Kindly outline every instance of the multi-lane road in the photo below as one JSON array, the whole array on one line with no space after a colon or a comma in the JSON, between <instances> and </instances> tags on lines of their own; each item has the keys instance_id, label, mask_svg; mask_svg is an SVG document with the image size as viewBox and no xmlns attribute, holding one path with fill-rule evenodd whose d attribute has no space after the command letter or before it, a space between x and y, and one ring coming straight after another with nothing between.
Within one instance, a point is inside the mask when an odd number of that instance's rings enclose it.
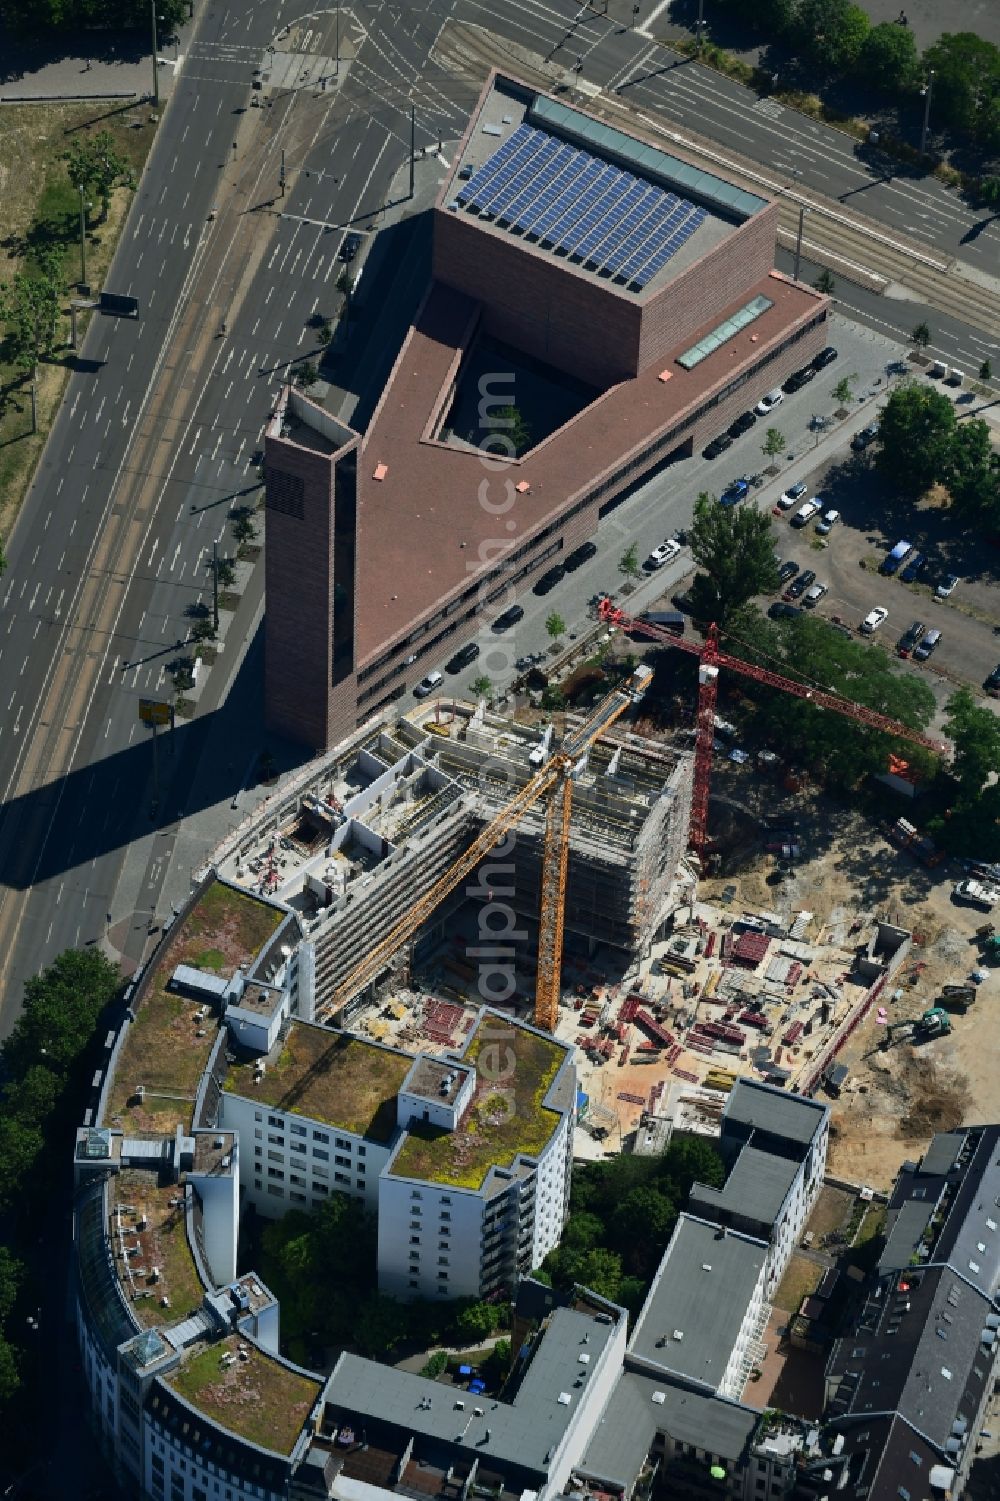
<instances>
[{"instance_id":1,"label":"multi-lane road","mask_svg":"<svg viewBox=\"0 0 1000 1501\"><path fill-rule=\"evenodd\" d=\"M944 263L959 254L991 296L1000 235L935 182L894 179L857 155L849 138L755 98L712 72L665 51L639 29L562 0L430 0L424 5L365 4L312 10L304 0L283 0L273 9L241 1L202 9L106 285L139 298L140 319L94 320L24 511L7 547L11 567L0 585L0 798L0 1033L17 1016L23 980L62 948L106 938L133 961L140 953L172 862L198 842L178 843L178 814L193 817L239 786L254 746L261 570L243 597L195 720L160 742L156 772L160 803L150 818L155 763L148 733L138 722L138 700L169 697L167 670L188 630L192 605L208 597L211 544L227 539L229 507L257 499L254 454L277 388L316 348L310 320L333 313L344 229L377 230L409 157L412 106L418 148L458 138L483 77L483 60L575 79L581 95L693 134L803 192L809 190L917 244ZM953 336L988 357L1000 332L957 324ZM887 330L909 327L913 306L883 299Z\"/></svg>"}]
</instances>

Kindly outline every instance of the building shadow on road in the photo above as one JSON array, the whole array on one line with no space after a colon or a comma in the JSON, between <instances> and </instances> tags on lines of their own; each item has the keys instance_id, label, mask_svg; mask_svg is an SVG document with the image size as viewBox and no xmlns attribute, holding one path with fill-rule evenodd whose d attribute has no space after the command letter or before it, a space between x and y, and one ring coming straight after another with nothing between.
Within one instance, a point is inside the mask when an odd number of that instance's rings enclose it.
<instances>
[{"instance_id":1,"label":"building shadow on road","mask_svg":"<svg viewBox=\"0 0 1000 1501\"><path fill-rule=\"evenodd\" d=\"M260 761L267 754L279 776L310 759L310 750L265 733L263 725L263 625L256 631L224 702L188 721L178 720L175 729L157 731L156 759L157 803L154 811L154 753L152 732L142 726L130 747L102 756L98 747L87 764L6 803L0 816L0 841L10 852L3 874L4 884L19 891L88 867L93 860L124 851L131 842L158 830L174 829L181 817L197 831L199 817L204 821L205 853L269 791L258 783ZM211 696L211 675L206 680L206 695ZM122 642L125 652L135 643ZM139 697L134 697L137 722ZM213 672L223 671L222 659Z\"/></svg>"}]
</instances>

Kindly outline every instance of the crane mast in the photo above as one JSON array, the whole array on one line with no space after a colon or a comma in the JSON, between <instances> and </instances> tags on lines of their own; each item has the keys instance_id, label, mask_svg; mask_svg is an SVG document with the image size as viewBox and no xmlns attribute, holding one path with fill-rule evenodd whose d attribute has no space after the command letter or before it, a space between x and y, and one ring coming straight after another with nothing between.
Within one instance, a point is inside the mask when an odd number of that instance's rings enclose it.
<instances>
[{"instance_id":1,"label":"crane mast","mask_svg":"<svg viewBox=\"0 0 1000 1501\"><path fill-rule=\"evenodd\" d=\"M562 745L515 796L486 825L466 851L412 904L408 910L338 985L333 995L316 1009L316 1020L328 1021L385 969L394 954L406 943L446 897L461 884L533 806L548 797L544 833L535 1010L536 1026L553 1031L558 1015L572 800L572 774L596 740L634 703L640 701L653 674L649 667L639 666L624 686L604 696L582 725L569 734Z\"/></svg>"}]
</instances>

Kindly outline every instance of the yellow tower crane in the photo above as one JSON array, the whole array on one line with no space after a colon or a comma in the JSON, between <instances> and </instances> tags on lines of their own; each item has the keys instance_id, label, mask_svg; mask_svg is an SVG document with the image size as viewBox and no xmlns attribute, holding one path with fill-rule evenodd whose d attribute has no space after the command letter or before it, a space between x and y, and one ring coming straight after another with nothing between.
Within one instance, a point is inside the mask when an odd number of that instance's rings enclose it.
<instances>
[{"instance_id":1,"label":"yellow tower crane","mask_svg":"<svg viewBox=\"0 0 1000 1501\"><path fill-rule=\"evenodd\" d=\"M499 812L458 859L424 892L405 914L345 977L329 1000L317 1007L316 1019L324 1022L338 1012L385 969L392 957L504 837L531 807L547 797L543 852L535 1010L535 1025L551 1032L556 1027L560 989L564 918L572 804L573 773L589 749L633 703L641 701L653 672L642 664L621 688L606 694L587 719Z\"/></svg>"}]
</instances>

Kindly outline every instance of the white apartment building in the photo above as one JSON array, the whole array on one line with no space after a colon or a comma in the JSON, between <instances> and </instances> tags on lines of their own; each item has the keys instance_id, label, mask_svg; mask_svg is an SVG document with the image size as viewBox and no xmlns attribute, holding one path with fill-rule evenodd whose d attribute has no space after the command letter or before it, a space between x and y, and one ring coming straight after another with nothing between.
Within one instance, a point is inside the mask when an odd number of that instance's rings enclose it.
<instances>
[{"instance_id":1,"label":"white apartment building","mask_svg":"<svg viewBox=\"0 0 1000 1501\"><path fill-rule=\"evenodd\" d=\"M829 1107L818 1101L743 1077L734 1084L723 1113L720 1149L727 1163L727 1179L721 1190L695 1184L690 1195L690 1209L700 1217L764 1240L769 1248L766 1282L766 1297L773 1296L822 1186L829 1136Z\"/></svg>"}]
</instances>

